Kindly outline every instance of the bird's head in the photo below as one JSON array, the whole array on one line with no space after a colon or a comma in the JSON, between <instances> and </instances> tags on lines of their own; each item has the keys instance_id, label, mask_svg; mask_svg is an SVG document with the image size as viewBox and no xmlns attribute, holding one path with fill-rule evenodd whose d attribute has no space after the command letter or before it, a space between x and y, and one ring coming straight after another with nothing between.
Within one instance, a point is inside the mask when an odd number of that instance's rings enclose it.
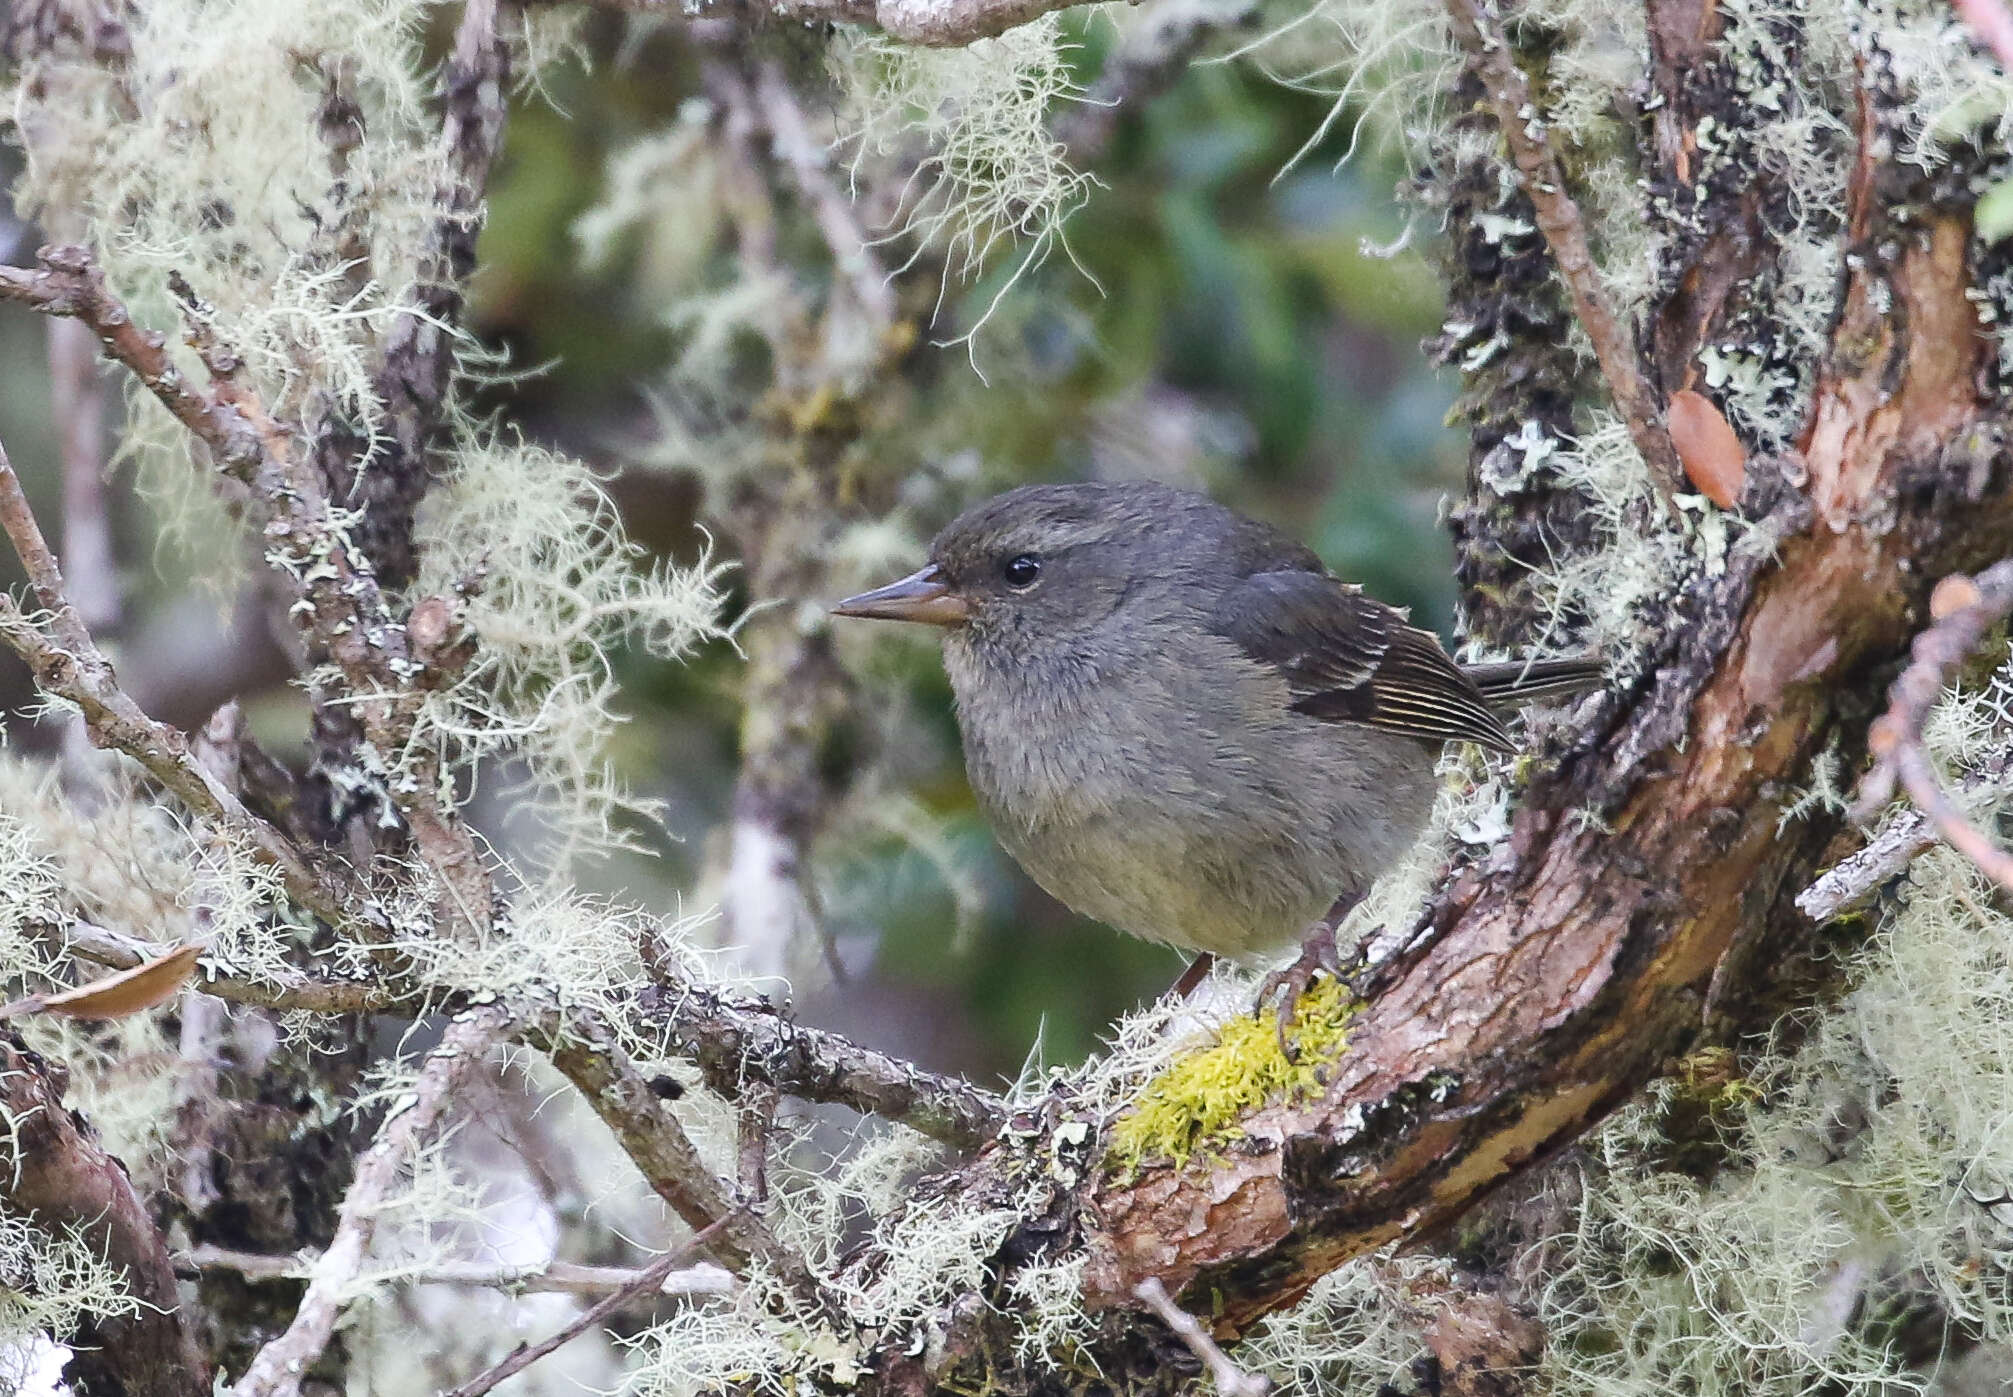
<instances>
[{"instance_id":1,"label":"bird's head","mask_svg":"<svg viewBox=\"0 0 2013 1397\"><path fill-rule=\"evenodd\" d=\"M1193 528L1197 512L1222 513L1201 497L1162 486L1083 484L1020 487L974 507L949 524L932 543L928 564L906 578L837 603L838 615L919 622L945 627L976 646L1024 651L1039 646L1067 645L1094 632L1106 631L1130 609L1154 606L1181 592L1176 583L1196 577L1199 558Z\"/></svg>"}]
</instances>

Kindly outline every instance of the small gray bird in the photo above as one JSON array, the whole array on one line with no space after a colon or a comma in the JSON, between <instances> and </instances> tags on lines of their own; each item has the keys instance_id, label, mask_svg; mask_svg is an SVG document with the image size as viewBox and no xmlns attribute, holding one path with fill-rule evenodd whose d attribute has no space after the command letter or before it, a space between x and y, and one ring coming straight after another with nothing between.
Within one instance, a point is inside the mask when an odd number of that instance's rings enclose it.
<instances>
[{"instance_id":1,"label":"small gray bird","mask_svg":"<svg viewBox=\"0 0 2013 1397\"><path fill-rule=\"evenodd\" d=\"M1334 970L1334 926L1419 835L1434 802L1436 752L1449 739L1515 750L1497 709L1596 687L1602 667L1586 658L1461 667L1429 632L1330 574L1311 549L1199 495L1153 483L1031 485L972 507L939 533L920 572L836 605L837 614L941 625L970 780L1003 845L1045 890L1073 909L1128 933L1201 953L1185 986L1216 956L1257 960L1303 940L1307 948L1287 982L1288 1011L1317 965Z\"/></svg>"}]
</instances>

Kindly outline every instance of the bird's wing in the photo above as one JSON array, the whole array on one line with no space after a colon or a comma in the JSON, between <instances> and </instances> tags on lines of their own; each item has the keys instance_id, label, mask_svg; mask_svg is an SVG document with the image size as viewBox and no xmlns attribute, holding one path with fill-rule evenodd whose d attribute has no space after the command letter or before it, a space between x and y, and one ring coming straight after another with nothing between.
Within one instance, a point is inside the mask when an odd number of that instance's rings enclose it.
<instances>
[{"instance_id":1,"label":"bird's wing","mask_svg":"<svg viewBox=\"0 0 2013 1397\"><path fill-rule=\"evenodd\" d=\"M1299 570L1257 572L1236 582L1223 594L1214 626L1255 661L1274 667L1288 683L1294 710L1326 721L1351 722L1427 740L1468 740L1511 751L1516 745L1477 687L1428 632L1408 624L1401 613L1324 573Z\"/></svg>"}]
</instances>

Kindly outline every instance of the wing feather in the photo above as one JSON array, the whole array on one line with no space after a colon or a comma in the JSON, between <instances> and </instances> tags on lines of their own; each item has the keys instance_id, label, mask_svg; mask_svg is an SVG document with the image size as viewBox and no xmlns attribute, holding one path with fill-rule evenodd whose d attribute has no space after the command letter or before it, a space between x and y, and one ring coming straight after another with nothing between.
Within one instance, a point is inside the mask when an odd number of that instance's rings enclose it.
<instances>
[{"instance_id":1,"label":"wing feather","mask_svg":"<svg viewBox=\"0 0 2013 1397\"><path fill-rule=\"evenodd\" d=\"M1401 613L1321 571L1279 570L1252 574L1228 588L1217 613L1217 629L1255 661L1275 667L1290 686L1293 710L1327 721L1353 722L1430 741L1469 740L1506 751L1516 746L1483 694L1431 633L1410 625Z\"/></svg>"}]
</instances>

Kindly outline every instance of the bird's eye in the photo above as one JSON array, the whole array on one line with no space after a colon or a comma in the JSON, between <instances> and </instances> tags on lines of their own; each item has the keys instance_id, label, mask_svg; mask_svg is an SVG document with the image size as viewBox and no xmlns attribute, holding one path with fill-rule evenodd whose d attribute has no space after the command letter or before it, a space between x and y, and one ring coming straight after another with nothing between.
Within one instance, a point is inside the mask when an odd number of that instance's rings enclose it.
<instances>
[{"instance_id":1,"label":"bird's eye","mask_svg":"<svg viewBox=\"0 0 2013 1397\"><path fill-rule=\"evenodd\" d=\"M1003 575L1010 586L1017 589L1024 589L1034 584L1041 572L1041 560L1032 554L1022 554L1014 557L1004 564Z\"/></svg>"}]
</instances>

